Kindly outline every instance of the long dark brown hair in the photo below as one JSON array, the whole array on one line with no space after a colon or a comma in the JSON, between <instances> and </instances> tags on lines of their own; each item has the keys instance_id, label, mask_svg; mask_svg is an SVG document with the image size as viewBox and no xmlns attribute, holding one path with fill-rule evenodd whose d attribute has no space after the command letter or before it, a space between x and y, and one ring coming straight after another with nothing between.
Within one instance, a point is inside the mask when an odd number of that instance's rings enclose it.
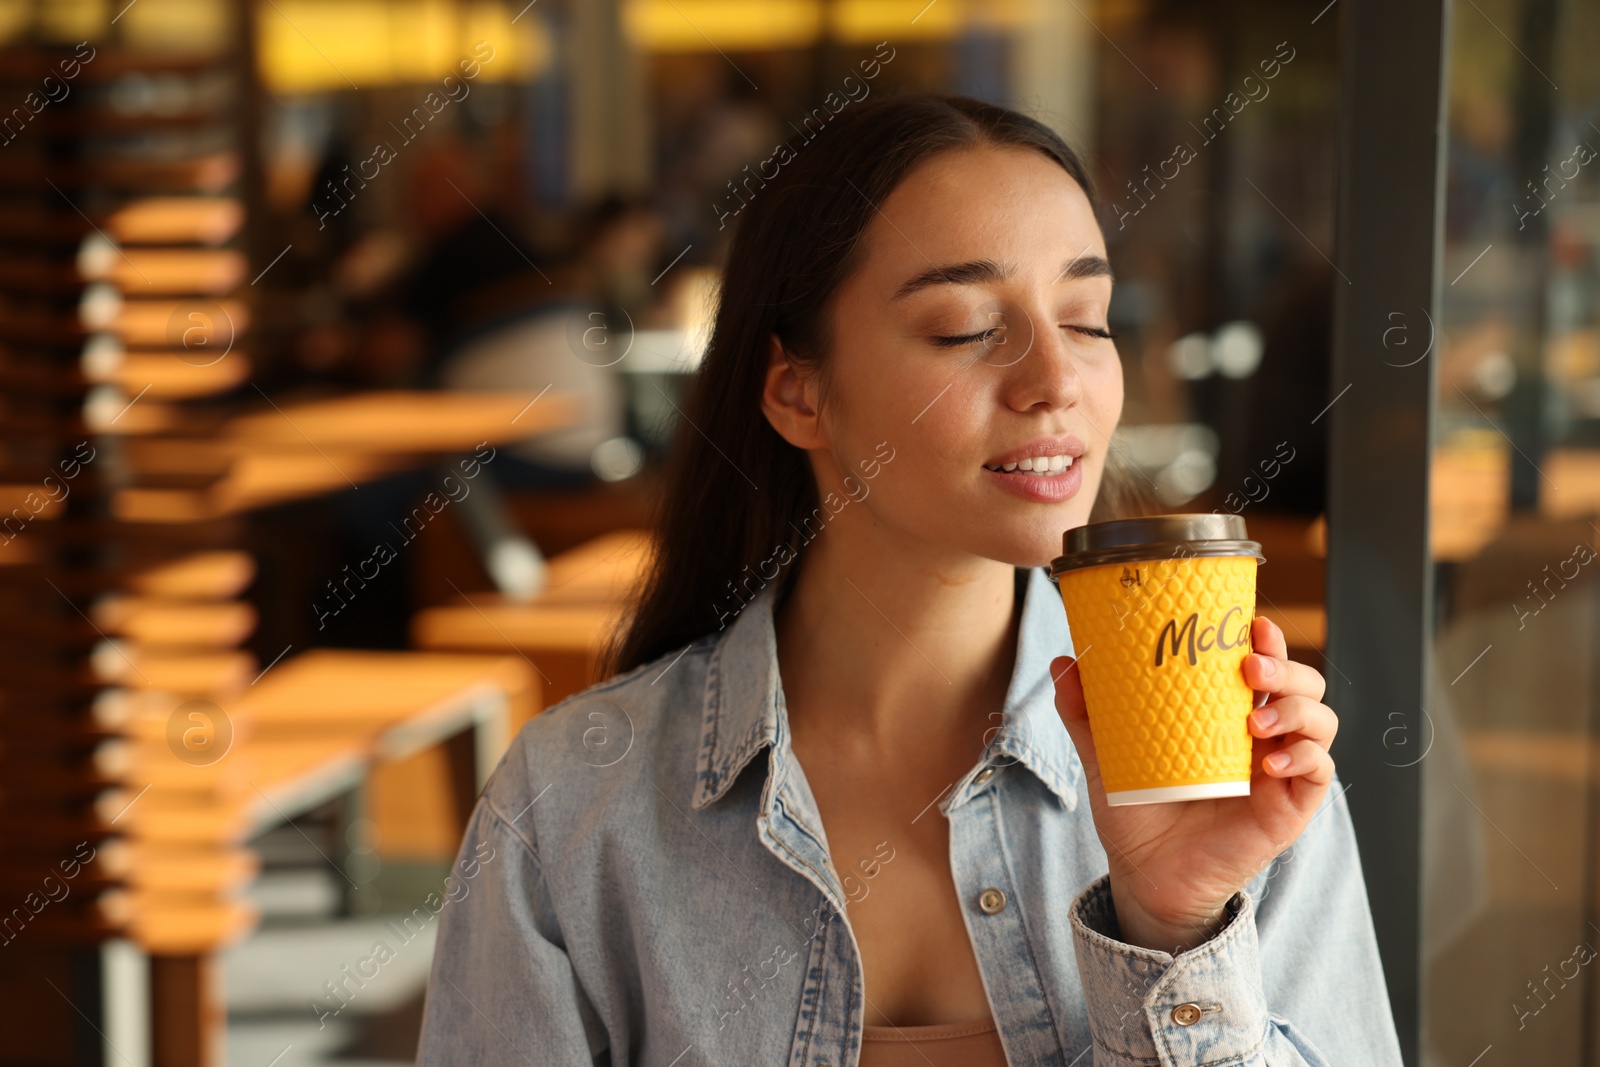
<instances>
[{"instance_id":1,"label":"long dark brown hair","mask_svg":"<svg viewBox=\"0 0 1600 1067\"><path fill-rule=\"evenodd\" d=\"M788 580L763 570L802 551L802 528L819 506L817 486L804 451L789 444L769 425L760 404L769 361L770 335L776 334L794 364L825 374L832 299L859 261L861 236L877 208L913 168L940 152L991 145L1034 149L1060 164L1095 202L1090 179L1077 154L1046 125L1015 111L961 96L918 94L881 98L846 107L808 141L790 141L788 157L772 180L745 177L708 349L690 384L654 517L655 552L631 610L602 657L602 676L629 670L723 627L767 580ZM1111 464L1095 506L1101 512L1146 511L1125 465Z\"/></svg>"}]
</instances>

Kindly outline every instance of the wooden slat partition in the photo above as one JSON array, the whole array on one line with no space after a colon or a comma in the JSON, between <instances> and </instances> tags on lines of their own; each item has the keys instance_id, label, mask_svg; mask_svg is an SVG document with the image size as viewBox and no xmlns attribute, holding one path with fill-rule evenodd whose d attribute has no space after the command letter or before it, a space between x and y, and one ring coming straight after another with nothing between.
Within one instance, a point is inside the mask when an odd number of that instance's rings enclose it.
<instances>
[{"instance_id":1,"label":"wooden slat partition","mask_svg":"<svg viewBox=\"0 0 1600 1067\"><path fill-rule=\"evenodd\" d=\"M245 212L234 185L241 168L225 107L195 113L179 124L115 121L104 92L84 91L89 82L147 70L223 85L239 76L224 56L152 61L99 42L79 88L9 140L0 163L0 450L0 601L10 622L0 671L0 885L39 887L47 874L70 890L11 933L7 949L62 960L71 975L96 972L100 942L161 929L160 900L182 888L190 906L169 921L220 942L254 919L237 895L255 871L254 859L237 847L175 857L138 832L151 794L130 779L140 741L129 728L141 715L167 716L184 699L207 699L248 686L260 666L243 645L255 627L254 609L242 599L254 572L249 555L238 550L239 525L201 521L161 539L110 518L115 492L133 477L112 437L161 429L179 416L176 405L234 389L250 366L239 345L230 362L207 367L170 335L169 322L198 301L224 310L242 329L249 321L247 258L237 244ZM30 1041L0 1040L0 1062L98 1062L107 1005L78 986L21 985L0 999L0 1033L29 1032ZM214 965L199 957L160 961L151 970L158 1014L171 1019L195 1012L196 977ZM0 80L51 69L73 49L34 45L0 54ZM216 1040L190 1032L192 1048L156 1053L157 1064L217 1062ZM52 1021L64 995L73 1003L63 1025Z\"/></svg>"},{"instance_id":2,"label":"wooden slat partition","mask_svg":"<svg viewBox=\"0 0 1600 1067\"><path fill-rule=\"evenodd\" d=\"M0 933L8 959L27 959L27 980L0 977L0 1064L95 1063L103 1052L104 1007L65 979L54 991L38 977L97 973L105 941L130 939L148 953L153 1043L140 1057L161 1067L219 1064L223 1016L216 951L252 930L258 916L243 893L260 867L249 841L266 826L359 784L375 765L466 734L480 768L503 741L502 717L523 721L540 705L537 675L520 656L303 651L266 664L249 647L259 619L250 598L257 565L249 550L252 508L341 491L396 469L569 425L577 411L563 394L270 396L240 389L251 377L252 279L270 264L248 262L241 148L235 140L231 104L200 108L167 122L109 115L103 94L78 90L52 106L0 152L0 671L0 887L36 896L42 877L67 878L72 893ZM240 65L227 56L183 60L128 54L100 41L84 82L145 69L239 90ZM67 50L40 45L0 52L0 85L34 84ZM468 780L449 801L460 819L478 783Z\"/></svg>"}]
</instances>

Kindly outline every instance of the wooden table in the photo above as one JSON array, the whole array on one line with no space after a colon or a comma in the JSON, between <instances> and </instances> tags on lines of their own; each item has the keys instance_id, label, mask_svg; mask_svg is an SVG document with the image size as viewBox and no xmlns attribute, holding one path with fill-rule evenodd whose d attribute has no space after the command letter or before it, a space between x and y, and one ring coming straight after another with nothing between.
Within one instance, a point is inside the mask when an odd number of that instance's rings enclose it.
<instances>
[{"instance_id":1,"label":"wooden table","mask_svg":"<svg viewBox=\"0 0 1600 1067\"><path fill-rule=\"evenodd\" d=\"M504 393L379 392L277 405L212 424L192 423L128 441L128 462L144 484L114 492L112 506L115 517L131 522L193 522L355 486L382 475L421 464L427 456L467 453L570 426L580 416L577 402L567 394Z\"/></svg>"},{"instance_id":2,"label":"wooden table","mask_svg":"<svg viewBox=\"0 0 1600 1067\"><path fill-rule=\"evenodd\" d=\"M260 866L248 844L256 836L358 789L377 766L441 745L454 749L453 766L464 769L447 797L460 832L482 785L504 751L512 722L523 722L540 702L536 673L518 656L323 650L310 650L274 667L250 687L194 722L203 739L220 746L224 726L232 733L226 750L181 757L172 747L171 714L159 701L127 726L136 751L124 775L129 796L117 823L136 862L125 865L127 931L152 960L153 1044L158 1062L172 1064L220 1063L221 1025L217 953L255 928L257 911L241 894ZM334 851L329 861L347 882L348 852Z\"/></svg>"}]
</instances>

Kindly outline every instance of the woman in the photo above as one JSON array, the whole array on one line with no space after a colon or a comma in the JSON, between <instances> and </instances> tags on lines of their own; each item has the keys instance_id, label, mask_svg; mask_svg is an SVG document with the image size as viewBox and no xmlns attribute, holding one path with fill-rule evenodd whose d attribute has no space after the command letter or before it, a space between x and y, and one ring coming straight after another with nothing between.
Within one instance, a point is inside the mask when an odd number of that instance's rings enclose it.
<instances>
[{"instance_id":1,"label":"woman","mask_svg":"<svg viewBox=\"0 0 1600 1067\"><path fill-rule=\"evenodd\" d=\"M422 1038L422 1063L786 1064L803 1067L891 1064L1400 1064L1349 817L1327 750L1337 725L1316 670L1288 660L1282 632L1257 617L1244 677L1265 703L1252 714L1256 768L1250 797L1106 808L1061 601L1043 568L1103 490L1123 394L1119 357L1105 327L1112 282L1082 163L1052 132L1027 117L965 98L913 96L846 107L813 142L783 148L747 179L709 353L694 383L658 520L659 557L609 667L621 673L539 715L523 729L475 809L441 925Z\"/></svg>"}]
</instances>

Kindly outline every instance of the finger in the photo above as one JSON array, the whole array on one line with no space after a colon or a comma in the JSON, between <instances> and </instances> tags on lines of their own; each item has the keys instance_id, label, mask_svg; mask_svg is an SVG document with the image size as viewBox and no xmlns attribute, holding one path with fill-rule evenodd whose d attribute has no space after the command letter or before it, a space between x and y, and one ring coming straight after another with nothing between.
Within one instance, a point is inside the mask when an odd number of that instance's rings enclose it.
<instances>
[{"instance_id":1,"label":"finger","mask_svg":"<svg viewBox=\"0 0 1600 1067\"><path fill-rule=\"evenodd\" d=\"M1250 646L1253 654L1247 655L1244 661L1243 674L1253 693L1252 708L1259 708L1269 700L1269 692L1260 684L1261 678L1268 676L1267 671L1276 672L1273 660L1287 660L1287 645L1280 628L1265 616L1257 615L1251 619ZM1258 656L1266 659L1257 661Z\"/></svg>"},{"instance_id":2,"label":"finger","mask_svg":"<svg viewBox=\"0 0 1600 1067\"><path fill-rule=\"evenodd\" d=\"M1250 732L1258 738L1268 738L1294 733L1313 741L1325 749L1329 747L1337 732L1339 722L1337 714L1328 706L1299 695L1280 696L1251 712L1249 719Z\"/></svg>"},{"instance_id":3,"label":"finger","mask_svg":"<svg viewBox=\"0 0 1600 1067\"><path fill-rule=\"evenodd\" d=\"M1289 743L1263 759L1262 768L1270 776L1276 778L1302 777L1314 785L1323 786L1331 783L1335 769L1335 765L1328 751L1309 739L1300 739Z\"/></svg>"},{"instance_id":4,"label":"finger","mask_svg":"<svg viewBox=\"0 0 1600 1067\"><path fill-rule=\"evenodd\" d=\"M1251 647L1253 651L1278 658L1287 658L1288 649L1285 635L1280 627L1267 616L1257 615L1251 621Z\"/></svg>"},{"instance_id":5,"label":"finger","mask_svg":"<svg viewBox=\"0 0 1600 1067\"><path fill-rule=\"evenodd\" d=\"M1258 693L1292 694L1306 696L1313 700L1321 700L1326 690L1326 680L1315 668L1303 663L1254 651L1245 657L1243 669L1247 684Z\"/></svg>"}]
</instances>

